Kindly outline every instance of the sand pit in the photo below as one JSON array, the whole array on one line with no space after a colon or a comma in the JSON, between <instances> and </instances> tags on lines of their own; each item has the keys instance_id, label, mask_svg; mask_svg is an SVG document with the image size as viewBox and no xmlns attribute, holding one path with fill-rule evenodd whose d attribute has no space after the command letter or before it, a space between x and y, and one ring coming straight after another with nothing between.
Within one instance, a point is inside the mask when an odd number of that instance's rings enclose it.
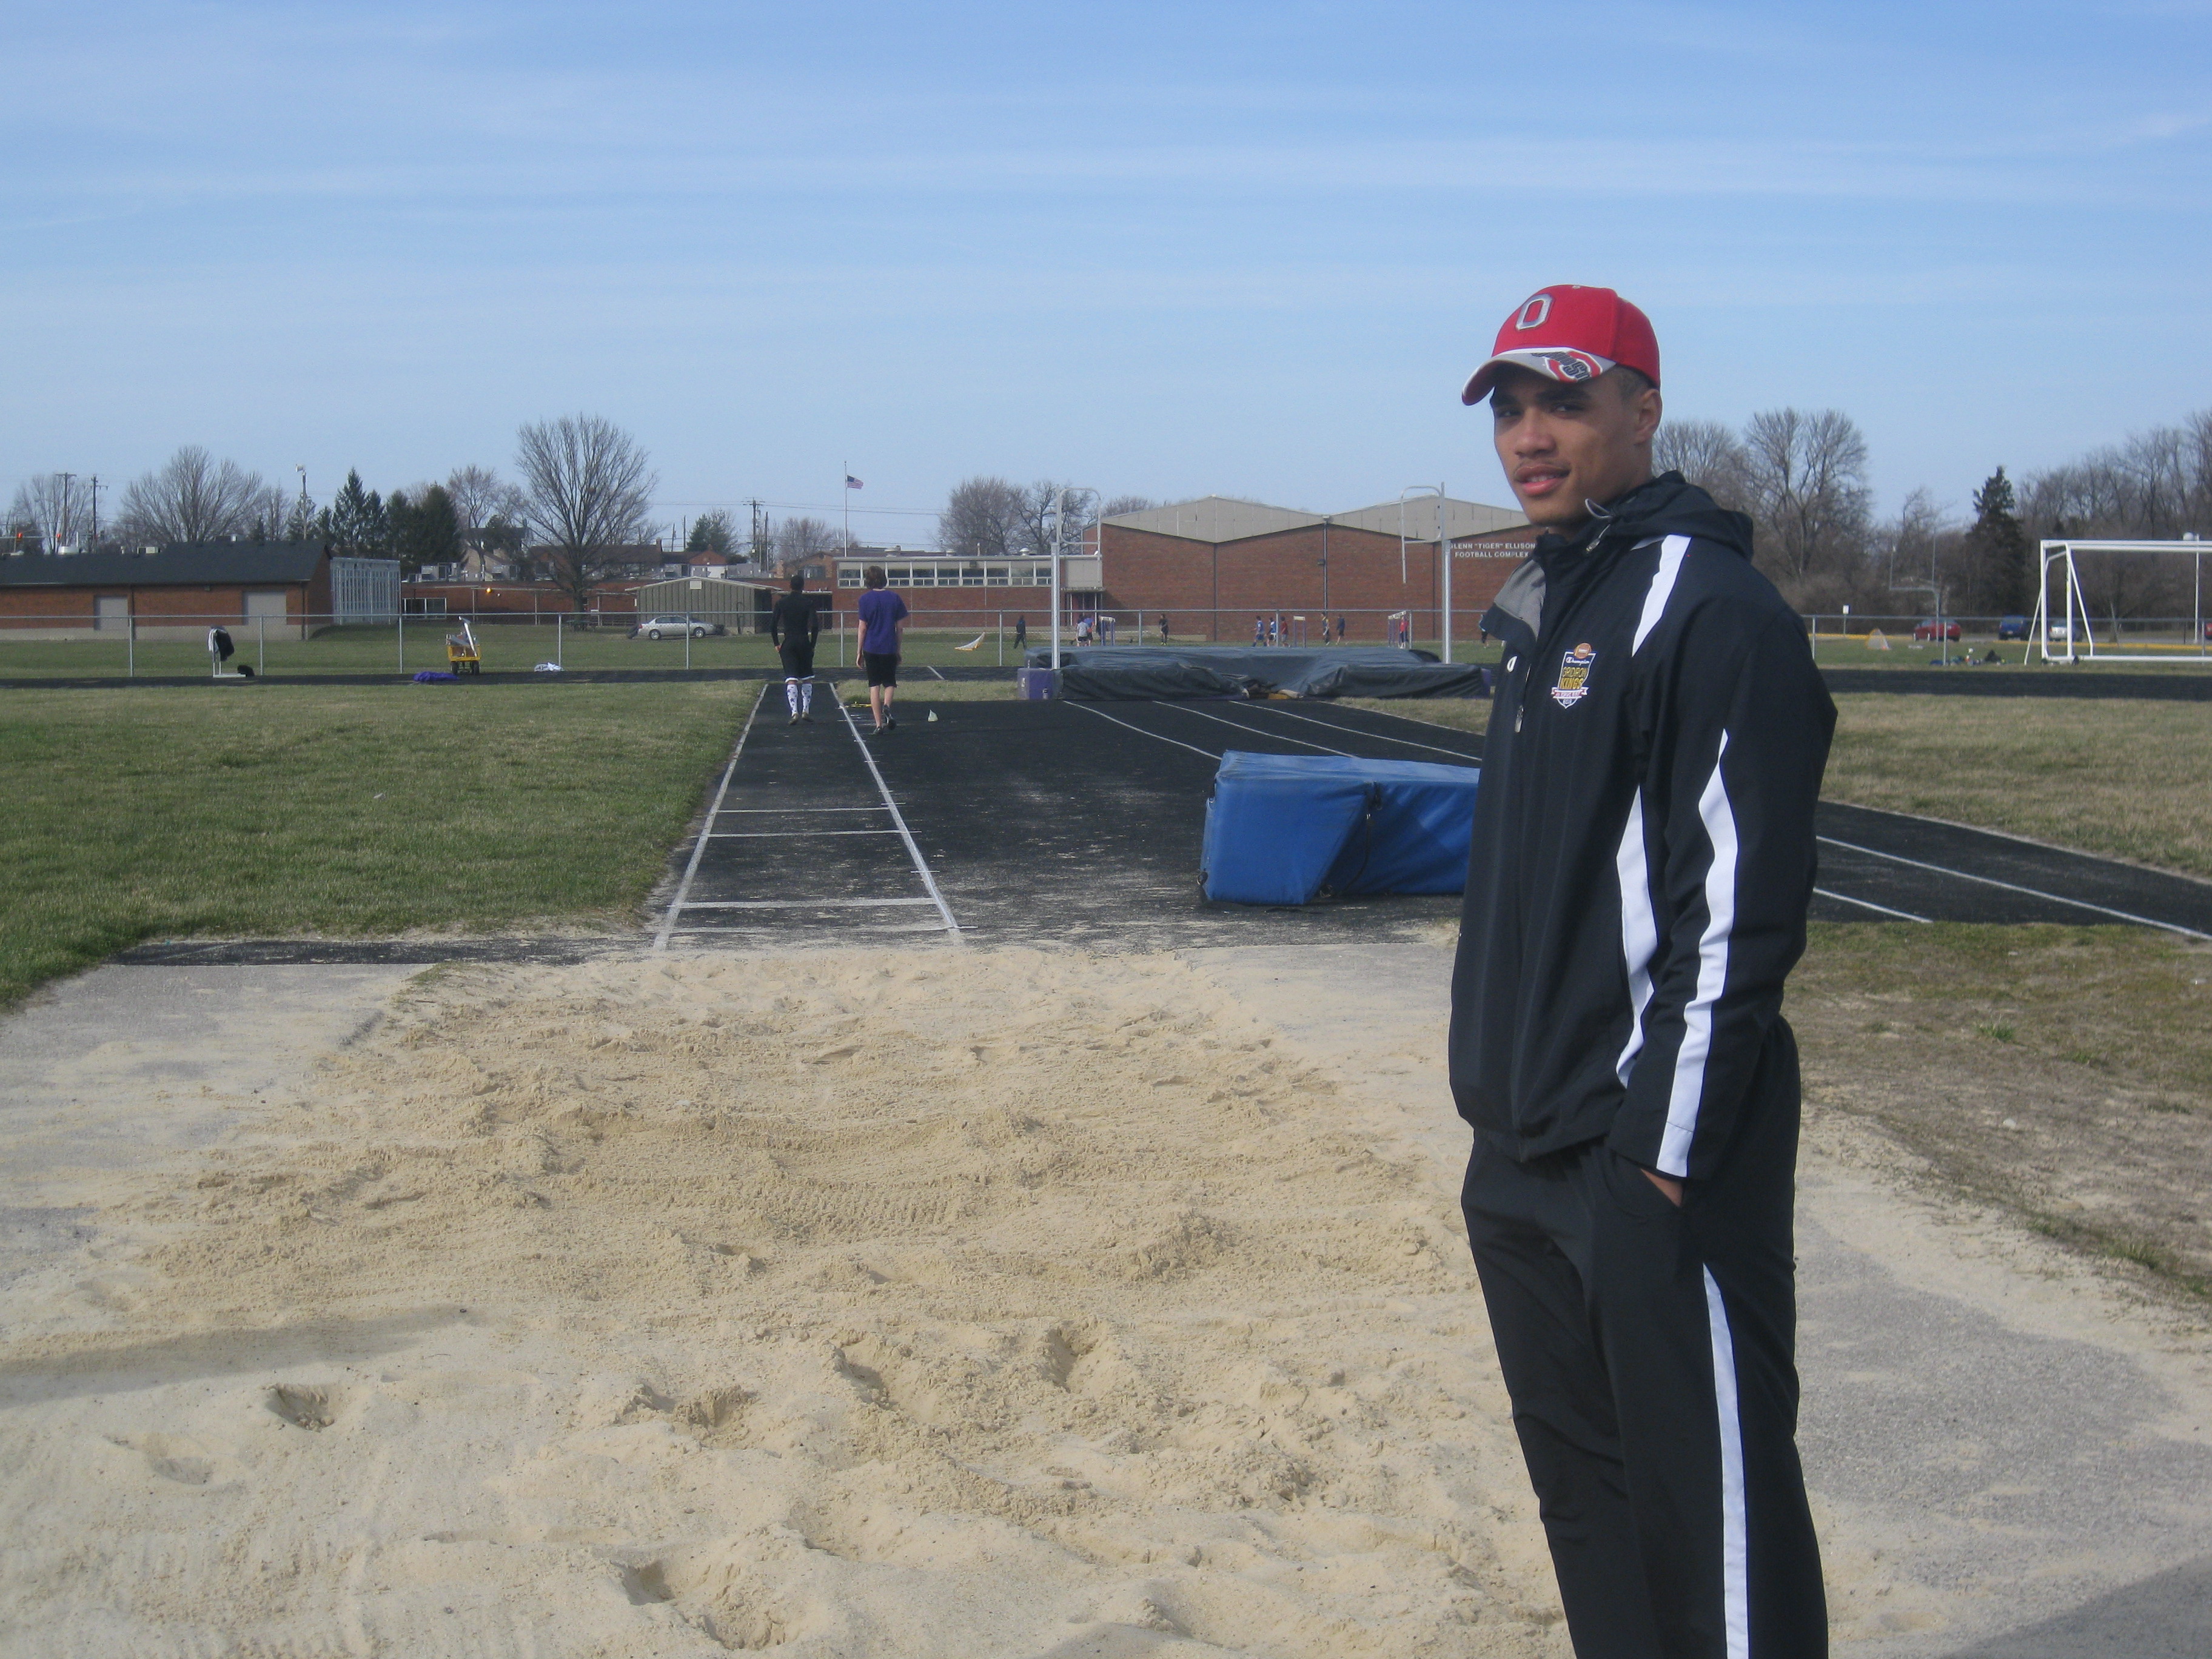
<instances>
[{"instance_id":1,"label":"sand pit","mask_svg":"<svg viewBox=\"0 0 2212 1659\"><path fill-rule=\"evenodd\" d=\"M0 1642L14 1651L209 1653L702 1654L777 1646L835 1655L1562 1655L1567 1650L1451 1193L1430 1163L1362 1118L1369 1107L1176 959L952 950L458 969L418 981L385 1018L205 1152L99 1188L113 1259L92 1275L9 1291Z\"/></svg>"}]
</instances>

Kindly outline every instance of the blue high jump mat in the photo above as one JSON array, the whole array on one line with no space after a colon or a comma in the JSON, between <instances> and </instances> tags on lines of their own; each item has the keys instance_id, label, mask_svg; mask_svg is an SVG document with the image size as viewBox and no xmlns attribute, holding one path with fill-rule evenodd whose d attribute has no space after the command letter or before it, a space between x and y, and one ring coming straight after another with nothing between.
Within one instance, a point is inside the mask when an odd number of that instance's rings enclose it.
<instances>
[{"instance_id":1,"label":"blue high jump mat","mask_svg":"<svg viewBox=\"0 0 2212 1659\"><path fill-rule=\"evenodd\" d=\"M1448 894L1463 891L1479 768L1427 763L1327 756L1287 756L1231 750L1223 756L1207 805L1201 863L1206 898L1248 904L1302 905L1319 896L1389 893Z\"/></svg>"}]
</instances>

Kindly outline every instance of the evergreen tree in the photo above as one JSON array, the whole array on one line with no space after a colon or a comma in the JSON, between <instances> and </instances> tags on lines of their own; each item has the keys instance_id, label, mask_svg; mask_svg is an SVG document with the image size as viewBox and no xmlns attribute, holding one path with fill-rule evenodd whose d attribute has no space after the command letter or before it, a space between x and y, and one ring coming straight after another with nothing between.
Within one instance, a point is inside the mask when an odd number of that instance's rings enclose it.
<instances>
[{"instance_id":1,"label":"evergreen tree","mask_svg":"<svg viewBox=\"0 0 2212 1659\"><path fill-rule=\"evenodd\" d=\"M693 521L686 544L686 551L695 553L708 551L726 556L731 553L734 540L734 532L728 513L715 508Z\"/></svg>"},{"instance_id":2,"label":"evergreen tree","mask_svg":"<svg viewBox=\"0 0 2212 1659\"><path fill-rule=\"evenodd\" d=\"M337 554L358 556L388 556L392 538L390 520L386 507L377 492L365 490L356 470L349 470L347 479L325 514L328 541Z\"/></svg>"},{"instance_id":3,"label":"evergreen tree","mask_svg":"<svg viewBox=\"0 0 2212 1659\"><path fill-rule=\"evenodd\" d=\"M459 517L451 496L443 485L430 484L411 502L404 492L395 490L386 504L392 552L401 562L403 574L412 575L427 565L441 565L455 562L460 557L461 542Z\"/></svg>"},{"instance_id":4,"label":"evergreen tree","mask_svg":"<svg viewBox=\"0 0 2212 1659\"><path fill-rule=\"evenodd\" d=\"M284 522L281 540L295 543L314 541L320 538L320 519L303 489L293 501Z\"/></svg>"},{"instance_id":5,"label":"evergreen tree","mask_svg":"<svg viewBox=\"0 0 2212 1659\"><path fill-rule=\"evenodd\" d=\"M2014 486L2001 465L1972 496L1977 517L1966 537L1974 582L1985 608L2008 612L2025 610L2030 602L2031 573L2027 536L2019 519Z\"/></svg>"}]
</instances>

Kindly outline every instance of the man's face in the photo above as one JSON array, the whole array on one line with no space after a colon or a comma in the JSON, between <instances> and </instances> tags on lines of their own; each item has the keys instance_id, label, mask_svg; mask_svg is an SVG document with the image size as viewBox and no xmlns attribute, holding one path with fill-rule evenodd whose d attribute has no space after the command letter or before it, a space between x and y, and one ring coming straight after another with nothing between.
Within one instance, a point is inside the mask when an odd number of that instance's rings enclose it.
<instances>
[{"instance_id":1,"label":"man's face","mask_svg":"<svg viewBox=\"0 0 2212 1659\"><path fill-rule=\"evenodd\" d=\"M1651 387L1624 398L1621 378L1611 373L1594 381L1561 382L1520 368L1503 368L1490 398L1497 452L1525 517L1538 527L1566 530L1588 518L1585 501L1607 502L1650 477L1650 444L1661 415L1659 392Z\"/></svg>"}]
</instances>

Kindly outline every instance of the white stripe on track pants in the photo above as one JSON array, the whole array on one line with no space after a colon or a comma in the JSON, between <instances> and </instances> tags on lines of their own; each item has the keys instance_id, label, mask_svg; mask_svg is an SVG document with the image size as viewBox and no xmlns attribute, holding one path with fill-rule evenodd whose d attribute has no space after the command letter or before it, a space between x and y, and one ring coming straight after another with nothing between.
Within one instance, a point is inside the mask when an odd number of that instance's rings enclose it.
<instances>
[{"instance_id":1,"label":"white stripe on track pants","mask_svg":"<svg viewBox=\"0 0 2212 1659\"><path fill-rule=\"evenodd\" d=\"M1820 1559L1797 1456L1792 1212L1800 1098L1795 1039L1779 1020L1768 1036L1735 1142L1715 1177L1691 1184L1679 1209L1632 1163L1595 1141L1518 1163L1478 1139L1462 1200L1520 1441L1544 1521L1576 1653L1583 1659L1820 1659L1828 1650Z\"/></svg>"}]
</instances>

